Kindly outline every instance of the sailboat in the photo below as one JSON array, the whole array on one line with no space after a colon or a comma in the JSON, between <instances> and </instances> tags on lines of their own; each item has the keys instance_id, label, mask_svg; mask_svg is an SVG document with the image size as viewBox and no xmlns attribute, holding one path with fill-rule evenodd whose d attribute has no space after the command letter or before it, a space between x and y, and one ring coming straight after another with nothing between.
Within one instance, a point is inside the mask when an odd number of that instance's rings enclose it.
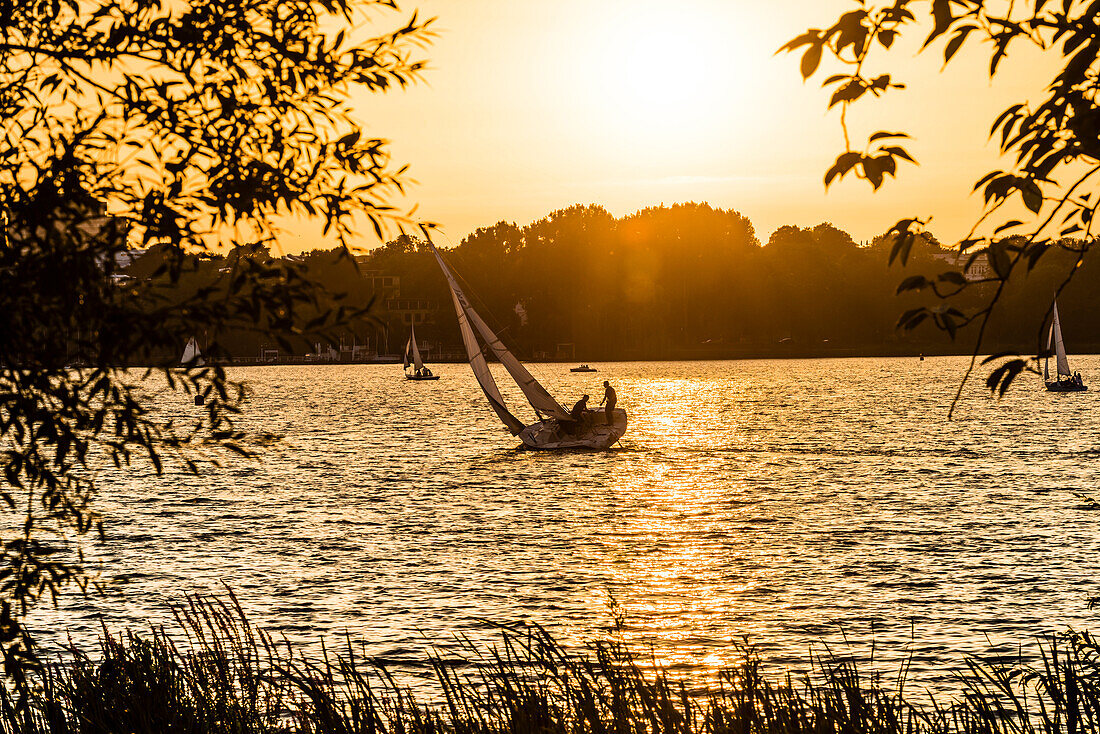
<instances>
[{"instance_id":1,"label":"sailboat","mask_svg":"<svg viewBox=\"0 0 1100 734\"><path fill-rule=\"evenodd\" d=\"M192 363L197 366L203 366L205 363L201 355L201 353L196 340L193 336L187 341L180 359L181 364L186 365L191 365Z\"/></svg>"},{"instance_id":2,"label":"sailboat","mask_svg":"<svg viewBox=\"0 0 1100 734\"><path fill-rule=\"evenodd\" d=\"M1074 392L1087 390L1079 375L1071 372L1066 354L1060 325L1060 321L1056 301L1053 308L1053 317L1048 337L1047 354L1044 366L1044 382L1048 391L1061 392ZM1050 354L1052 343L1056 358L1056 379L1051 382L1049 368Z\"/></svg>"},{"instance_id":3,"label":"sailboat","mask_svg":"<svg viewBox=\"0 0 1100 734\"><path fill-rule=\"evenodd\" d=\"M584 410L574 419L505 346L493 331L472 307L451 270L433 244L428 243L448 283L470 366L491 407L508 430L522 441L524 446L533 449L607 449L623 436L627 427L627 415L624 409L614 409L609 416L604 411ZM510 412L489 369L484 351L478 341L478 335L515 382L535 411L538 421L527 425Z\"/></svg>"},{"instance_id":4,"label":"sailboat","mask_svg":"<svg viewBox=\"0 0 1100 734\"><path fill-rule=\"evenodd\" d=\"M403 364L406 379L411 380L438 380L439 376L432 374L430 370L424 366L417 343L415 335L415 325L411 327L410 339L407 343L404 355Z\"/></svg>"}]
</instances>

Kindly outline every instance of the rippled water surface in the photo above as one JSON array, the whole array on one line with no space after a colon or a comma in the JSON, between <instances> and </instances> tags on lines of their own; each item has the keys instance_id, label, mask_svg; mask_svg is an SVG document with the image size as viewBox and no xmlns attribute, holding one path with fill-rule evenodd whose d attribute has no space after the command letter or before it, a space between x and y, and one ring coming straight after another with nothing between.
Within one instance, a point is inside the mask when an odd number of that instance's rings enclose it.
<instances>
[{"instance_id":1,"label":"rippled water surface","mask_svg":"<svg viewBox=\"0 0 1100 734\"><path fill-rule=\"evenodd\" d=\"M748 637L778 666L799 666L812 642L867 655L873 639L876 659L889 663L911 654L915 671L935 685L968 654L1011 649L1043 632L1087 626L1096 618L1085 608L1100 564L1100 514L1075 494L1097 492L1100 391L1058 396L1025 379L1002 402L989 398L979 379L967 392L953 422L945 417L966 360L916 358L599 364L597 374L570 374L566 365L536 365L532 370L567 407L584 391L599 399L601 380L611 379L631 420L620 448L600 453L523 452L492 415L465 365L438 365L436 382L405 382L398 366L267 367L235 370L253 389L245 423L281 437L253 461L230 458L201 475L104 472L101 477L107 541L91 548L107 590L86 599L73 594L33 617L50 642L88 642L106 624L141 628L170 621L168 606L189 593L232 587L254 620L308 645L349 632L375 654L400 665L420 661L427 646L446 646L458 633L479 641L495 639L491 622L537 621L573 643L605 634L612 597L626 615L628 638L652 646L658 661L700 673L739 657L734 643ZM1073 361L1086 376L1100 376L1100 357ZM186 400L176 397L161 409L187 414ZM522 399L504 390L513 407Z\"/></svg>"}]
</instances>

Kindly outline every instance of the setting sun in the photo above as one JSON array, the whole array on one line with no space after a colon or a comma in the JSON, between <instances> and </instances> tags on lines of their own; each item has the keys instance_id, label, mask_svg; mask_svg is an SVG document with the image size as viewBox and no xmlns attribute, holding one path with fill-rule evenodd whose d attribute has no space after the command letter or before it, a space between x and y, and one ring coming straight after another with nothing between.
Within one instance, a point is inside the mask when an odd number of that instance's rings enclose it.
<instances>
[{"instance_id":1,"label":"setting sun","mask_svg":"<svg viewBox=\"0 0 1100 734\"><path fill-rule=\"evenodd\" d=\"M726 113L739 67L734 39L723 38L723 25L710 22L697 3L682 3L672 6L662 3L649 3L630 13L616 12L613 6L594 18L592 32L581 55L585 67L591 70L587 103L626 134L675 134L696 129L700 120Z\"/></svg>"}]
</instances>

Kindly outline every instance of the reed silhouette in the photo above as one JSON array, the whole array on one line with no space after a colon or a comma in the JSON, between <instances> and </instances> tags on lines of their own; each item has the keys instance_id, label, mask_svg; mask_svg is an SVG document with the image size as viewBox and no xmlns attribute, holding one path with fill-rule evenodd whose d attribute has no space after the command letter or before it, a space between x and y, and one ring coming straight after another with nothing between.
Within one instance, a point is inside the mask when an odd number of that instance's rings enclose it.
<instances>
[{"instance_id":1,"label":"reed silhouette","mask_svg":"<svg viewBox=\"0 0 1100 734\"><path fill-rule=\"evenodd\" d=\"M1054 734L1096 731L1100 726L1100 644L1091 635L1068 633L1046 639L1038 665L1024 665L1018 660L967 660L966 671L958 676L958 696L946 702L907 685L904 667L895 679L862 672L852 661L826 655L810 658L807 675L771 675L750 648L741 664L722 670L713 684L704 686L656 667L615 635L579 650L568 649L539 626L502 630L499 644L487 650L467 643L464 655L429 658L435 677L434 693L417 693L402 684L383 664L357 654L350 640L339 653L327 650L318 661L305 658L293 645L251 625L231 592L226 598L193 597L175 610L182 642L161 628L147 634L103 632L96 654L73 650L65 659L41 670L27 698L19 702L7 689L0 693L0 722L9 734L200 732L266 733L445 734L810 734L872 732L880 734Z\"/></svg>"}]
</instances>

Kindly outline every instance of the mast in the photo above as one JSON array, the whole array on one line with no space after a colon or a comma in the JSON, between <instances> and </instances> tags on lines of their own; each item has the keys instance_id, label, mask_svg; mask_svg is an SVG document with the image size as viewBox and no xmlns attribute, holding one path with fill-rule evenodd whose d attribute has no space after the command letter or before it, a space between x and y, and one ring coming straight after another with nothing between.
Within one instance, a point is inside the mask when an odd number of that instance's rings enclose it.
<instances>
[{"instance_id":1,"label":"mast","mask_svg":"<svg viewBox=\"0 0 1100 734\"><path fill-rule=\"evenodd\" d=\"M1048 333L1048 340L1045 359L1044 360L1044 371L1043 376L1044 380L1049 382L1050 378L1049 371L1050 345L1053 328Z\"/></svg>"},{"instance_id":2,"label":"mast","mask_svg":"<svg viewBox=\"0 0 1100 734\"><path fill-rule=\"evenodd\" d=\"M1053 319L1048 330L1048 337L1046 345L1044 364L1044 373L1043 375L1044 381L1049 382L1050 378L1049 367L1050 355L1052 347L1054 328L1054 322Z\"/></svg>"}]
</instances>

